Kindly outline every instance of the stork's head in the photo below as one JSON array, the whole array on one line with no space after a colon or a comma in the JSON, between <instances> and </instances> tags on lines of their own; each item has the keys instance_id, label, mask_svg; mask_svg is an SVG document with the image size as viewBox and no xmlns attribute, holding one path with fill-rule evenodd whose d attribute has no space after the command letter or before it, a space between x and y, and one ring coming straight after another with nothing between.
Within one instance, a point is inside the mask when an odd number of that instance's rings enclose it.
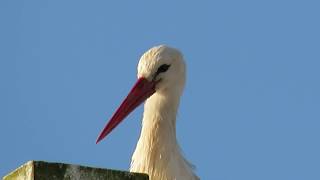
<instances>
[{"instance_id":1,"label":"stork's head","mask_svg":"<svg viewBox=\"0 0 320 180\"><path fill-rule=\"evenodd\" d=\"M136 83L131 90L126 98L114 114L111 119L100 134L97 140L97 144L101 140L115 128L125 117L144 101L155 93L179 95L182 91L184 86L185 80L185 64L183 60L182 54L176 49L167 46L161 45L152 48L143 54L139 62L138 67L138 79Z\"/></svg>"},{"instance_id":2,"label":"stork's head","mask_svg":"<svg viewBox=\"0 0 320 180\"><path fill-rule=\"evenodd\" d=\"M143 54L139 62L138 67L138 78L144 78L151 82L155 82L155 91L158 93L162 93L166 92L169 93L173 91L177 91L179 92L183 89L185 81L185 64L183 60L182 54L176 49L167 46L161 45L152 48Z\"/></svg>"}]
</instances>

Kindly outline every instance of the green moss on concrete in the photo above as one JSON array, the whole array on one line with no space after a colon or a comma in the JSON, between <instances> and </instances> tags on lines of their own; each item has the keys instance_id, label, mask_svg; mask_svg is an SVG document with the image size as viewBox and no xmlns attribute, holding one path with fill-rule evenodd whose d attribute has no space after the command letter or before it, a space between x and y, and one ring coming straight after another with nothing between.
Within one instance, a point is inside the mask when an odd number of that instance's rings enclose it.
<instances>
[{"instance_id":1,"label":"green moss on concrete","mask_svg":"<svg viewBox=\"0 0 320 180\"><path fill-rule=\"evenodd\" d=\"M41 161L30 161L17 169L3 178L3 180L14 180L18 179L31 180L106 180L148 180L148 175L139 173L134 173L123 171L106 169L89 167L83 166L75 165L60 163L52 163Z\"/></svg>"}]
</instances>

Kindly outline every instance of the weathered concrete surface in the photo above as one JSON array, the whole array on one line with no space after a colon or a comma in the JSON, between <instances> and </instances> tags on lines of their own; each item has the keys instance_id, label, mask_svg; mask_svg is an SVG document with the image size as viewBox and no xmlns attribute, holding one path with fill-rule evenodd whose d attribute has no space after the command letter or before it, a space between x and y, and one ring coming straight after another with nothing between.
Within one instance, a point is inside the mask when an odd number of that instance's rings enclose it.
<instances>
[{"instance_id":1,"label":"weathered concrete surface","mask_svg":"<svg viewBox=\"0 0 320 180\"><path fill-rule=\"evenodd\" d=\"M148 175L144 174L136 173L132 173L124 171L105 169L75 165L60 163L53 163L41 161L30 161L15 170L3 178L3 180L149 180Z\"/></svg>"}]
</instances>

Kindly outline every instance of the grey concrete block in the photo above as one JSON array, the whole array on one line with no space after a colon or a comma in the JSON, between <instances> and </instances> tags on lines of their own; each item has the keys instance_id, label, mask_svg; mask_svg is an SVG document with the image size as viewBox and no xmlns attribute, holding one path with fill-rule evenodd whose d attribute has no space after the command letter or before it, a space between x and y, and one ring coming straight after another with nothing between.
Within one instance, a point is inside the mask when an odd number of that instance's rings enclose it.
<instances>
[{"instance_id":1,"label":"grey concrete block","mask_svg":"<svg viewBox=\"0 0 320 180\"><path fill-rule=\"evenodd\" d=\"M89 167L77 165L68 164L60 163L55 163L40 161L29 161L4 177L3 176L3 180L149 180L148 175L139 173L134 173L123 171L107 169Z\"/></svg>"}]
</instances>

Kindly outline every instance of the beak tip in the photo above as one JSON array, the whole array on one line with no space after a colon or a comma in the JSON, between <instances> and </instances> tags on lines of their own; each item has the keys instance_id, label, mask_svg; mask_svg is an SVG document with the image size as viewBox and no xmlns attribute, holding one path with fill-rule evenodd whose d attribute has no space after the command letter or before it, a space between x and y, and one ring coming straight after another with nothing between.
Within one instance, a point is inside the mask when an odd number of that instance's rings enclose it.
<instances>
[{"instance_id":1,"label":"beak tip","mask_svg":"<svg viewBox=\"0 0 320 180\"><path fill-rule=\"evenodd\" d=\"M103 139L102 136L99 136L97 140L96 139L96 144L97 144Z\"/></svg>"},{"instance_id":2,"label":"beak tip","mask_svg":"<svg viewBox=\"0 0 320 180\"><path fill-rule=\"evenodd\" d=\"M97 144L105 138L108 133L107 128L108 130L108 125L100 134L97 139L96 141L96 145Z\"/></svg>"}]
</instances>

